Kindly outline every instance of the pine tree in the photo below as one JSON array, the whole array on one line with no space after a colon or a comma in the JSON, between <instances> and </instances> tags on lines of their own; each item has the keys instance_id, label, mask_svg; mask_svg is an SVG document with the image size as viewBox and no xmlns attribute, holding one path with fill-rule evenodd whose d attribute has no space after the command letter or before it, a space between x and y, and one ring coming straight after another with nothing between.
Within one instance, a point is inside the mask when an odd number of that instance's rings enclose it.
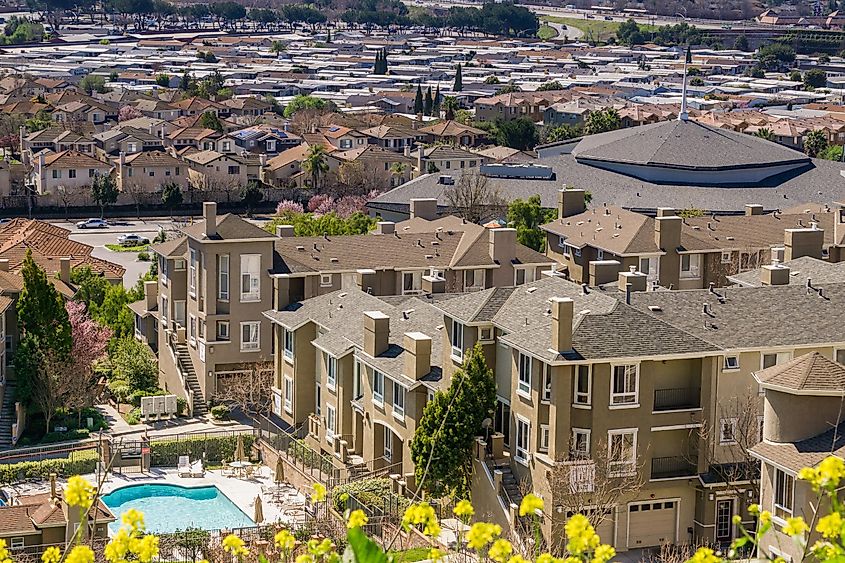
<instances>
[{"instance_id":1,"label":"pine tree","mask_svg":"<svg viewBox=\"0 0 845 563\"><path fill-rule=\"evenodd\" d=\"M423 111L425 115L431 115L433 110L433 102L432 91L429 85L427 89L424 100L424 106Z\"/></svg>"},{"instance_id":2,"label":"pine tree","mask_svg":"<svg viewBox=\"0 0 845 563\"><path fill-rule=\"evenodd\" d=\"M439 84L438 84L434 95L433 106L434 112L439 114L440 107L442 99L440 91Z\"/></svg>"},{"instance_id":3,"label":"pine tree","mask_svg":"<svg viewBox=\"0 0 845 563\"><path fill-rule=\"evenodd\" d=\"M460 64L458 64L456 72L453 90L456 92L462 91L462 69Z\"/></svg>"},{"instance_id":4,"label":"pine tree","mask_svg":"<svg viewBox=\"0 0 845 563\"><path fill-rule=\"evenodd\" d=\"M418 83L418 86L414 102L414 113L419 114L423 113L423 96L421 87Z\"/></svg>"},{"instance_id":5,"label":"pine tree","mask_svg":"<svg viewBox=\"0 0 845 563\"><path fill-rule=\"evenodd\" d=\"M380 74L388 74L388 60L387 53L386 49L382 49L382 73Z\"/></svg>"},{"instance_id":6,"label":"pine tree","mask_svg":"<svg viewBox=\"0 0 845 563\"><path fill-rule=\"evenodd\" d=\"M381 67L381 52L377 51L375 55L375 57L373 69L373 74L378 75L382 73L380 71Z\"/></svg>"}]
</instances>

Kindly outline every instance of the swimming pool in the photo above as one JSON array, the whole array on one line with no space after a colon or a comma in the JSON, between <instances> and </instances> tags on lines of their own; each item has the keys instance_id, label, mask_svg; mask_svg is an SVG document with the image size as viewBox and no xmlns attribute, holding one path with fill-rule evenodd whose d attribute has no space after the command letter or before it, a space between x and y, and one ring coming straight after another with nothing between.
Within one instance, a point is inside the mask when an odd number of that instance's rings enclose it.
<instances>
[{"instance_id":1,"label":"swimming pool","mask_svg":"<svg viewBox=\"0 0 845 563\"><path fill-rule=\"evenodd\" d=\"M110 508L118 520L109 526L113 533L120 527L120 516L131 508L144 512L147 531L158 533L167 533L192 527L209 530L255 526L254 522L215 486L185 487L177 485L152 483L126 486L107 494L102 497L103 502Z\"/></svg>"}]
</instances>

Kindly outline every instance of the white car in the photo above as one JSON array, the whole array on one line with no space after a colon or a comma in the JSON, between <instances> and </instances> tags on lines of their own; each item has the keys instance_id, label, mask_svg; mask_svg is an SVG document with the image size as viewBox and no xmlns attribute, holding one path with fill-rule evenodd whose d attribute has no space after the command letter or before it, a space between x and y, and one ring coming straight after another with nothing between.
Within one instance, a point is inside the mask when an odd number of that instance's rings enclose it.
<instances>
[{"instance_id":1,"label":"white car","mask_svg":"<svg viewBox=\"0 0 845 563\"><path fill-rule=\"evenodd\" d=\"M108 228L108 223L102 219L91 218L86 220L78 222L75 226L80 229L101 228Z\"/></svg>"},{"instance_id":2,"label":"white car","mask_svg":"<svg viewBox=\"0 0 845 563\"><path fill-rule=\"evenodd\" d=\"M136 234L125 234L118 237L118 243L123 246L139 246L149 244L149 239Z\"/></svg>"}]
</instances>

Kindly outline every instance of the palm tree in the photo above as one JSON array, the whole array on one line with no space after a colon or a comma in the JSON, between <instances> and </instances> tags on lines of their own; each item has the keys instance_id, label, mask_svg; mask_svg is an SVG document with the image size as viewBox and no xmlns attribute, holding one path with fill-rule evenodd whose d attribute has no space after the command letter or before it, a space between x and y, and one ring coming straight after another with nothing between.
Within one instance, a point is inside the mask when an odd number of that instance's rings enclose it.
<instances>
[{"instance_id":1,"label":"palm tree","mask_svg":"<svg viewBox=\"0 0 845 563\"><path fill-rule=\"evenodd\" d=\"M774 135L771 129L765 128L760 128L753 134L757 137L771 141L774 141Z\"/></svg>"},{"instance_id":2,"label":"palm tree","mask_svg":"<svg viewBox=\"0 0 845 563\"><path fill-rule=\"evenodd\" d=\"M390 168L390 174L394 179L398 179L400 184L407 168L407 164L399 162L394 162Z\"/></svg>"},{"instance_id":3,"label":"palm tree","mask_svg":"<svg viewBox=\"0 0 845 563\"><path fill-rule=\"evenodd\" d=\"M442 102L441 106L445 113L445 119L450 120L454 120L456 111L459 109L459 104L457 98L453 96L446 96Z\"/></svg>"},{"instance_id":4,"label":"palm tree","mask_svg":"<svg viewBox=\"0 0 845 563\"><path fill-rule=\"evenodd\" d=\"M315 189L318 189L320 178L328 172L329 168L326 156L327 154L325 147L320 144L316 144L309 147L306 157L303 161L302 166L303 170L311 175L312 184Z\"/></svg>"}]
</instances>

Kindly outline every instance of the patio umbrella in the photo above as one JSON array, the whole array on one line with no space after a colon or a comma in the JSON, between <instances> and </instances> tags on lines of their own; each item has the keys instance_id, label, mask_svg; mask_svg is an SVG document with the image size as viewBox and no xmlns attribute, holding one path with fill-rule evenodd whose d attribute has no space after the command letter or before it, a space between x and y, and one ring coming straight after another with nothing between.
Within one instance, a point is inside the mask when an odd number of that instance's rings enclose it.
<instances>
[{"instance_id":1,"label":"patio umbrella","mask_svg":"<svg viewBox=\"0 0 845 563\"><path fill-rule=\"evenodd\" d=\"M275 472L274 480L276 484L281 484L285 482L284 467L283 462L280 455L277 461Z\"/></svg>"},{"instance_id":2,"label":"patio umbrella","mask_svg":"<svg viewBox=\"0 0 845 563\"><path fill-rule=\"evenodd\" d=\"M235 454L235 461L245 461L245 456L244 447L242 435L239 434L237 438L237 442Z\"/></svg>"},{"instance_id":3,"label":"patio umbrella","mask_svg":"<svg viewBox=\"0 0 845 563\"><path fill-rule=\"evenodd\" d=\"M254 503L254 522L259 525L264 519L262 502L260 496L256 496Z\"/></svg>"}]
</instances>

